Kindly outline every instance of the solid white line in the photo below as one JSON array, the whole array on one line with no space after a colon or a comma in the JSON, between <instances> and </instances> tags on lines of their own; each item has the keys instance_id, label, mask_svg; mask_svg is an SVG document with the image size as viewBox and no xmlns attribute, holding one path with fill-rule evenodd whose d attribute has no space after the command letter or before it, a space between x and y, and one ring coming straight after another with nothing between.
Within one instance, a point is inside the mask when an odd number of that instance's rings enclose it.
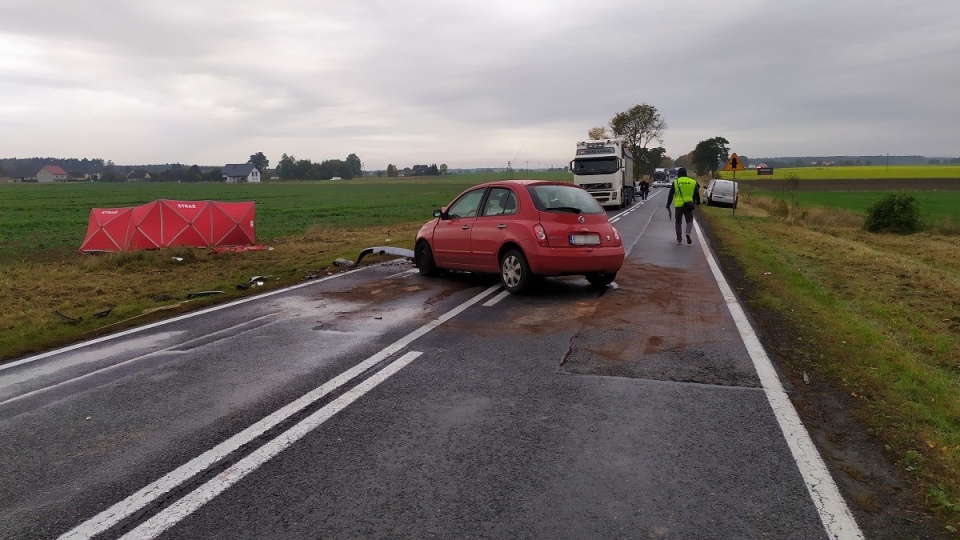
<instances>
[{"instance_id":1,"label":"solid white line","mask_svg":"<svg viewBox=\"0 0 960 540\"><path fill-rule=\"evenodd\" d=\"M247 428L167 474L62 535L60 539L77 538L89 538L105 531L188 480L200 472L210 467L241 447L361 374L478 302L499 288L499 284L492 286L434 320L401 338L367 359Z\"/></svg>"},{"instance_id":2,"label":"solid white line","mask_svg":"<svg viewBox=\"0 0 960 540\"><path fill-rule=\"evenodd\" d=\"M499 294L494 297L481 305L484 307L491 307L495 305L505 298L510 295L509 291L504 290Z\"/></svg>"},{"instance_id":3,"label":"solid white line","mask_svg":"<svg viewBox=\"0 0 960 540\"><path fill-rule=\"evenodd\" d=\"M155 538L254 471L342 410L408 365L423 353L415 351L410 351L383 369L262 446L210 480L141 524L121 538L126 539L147 540Z\"/></svg>"},{"instance_id":4,"label":"solid white line","mask_svg":"<svg viewBox=\"0 0 960 540\"><path fill-rule=\"evenodd\" d=\"M829 537L840 539L862 539L863 535L818 452L782 385L770 360L732 290L725 279L705 242L699 242L706 258L757 372L763 388L795 461L806 484L807 489L818 511L822 523ZM703 238L702 231L694 220L697 237Z\"/></svg>"},{"instance_id":5,"label":"solid white line","mask_svg":"<svg viewBox=\"0 0 960 540\"><path fill-rule=\"evenodd\" d=\"M133 328L113 334L74 344L61 348L0 365L0 371L47 358L55 355L108 341L175 322L239 305L315 284L364 270L371 267L362 267L288 287L245 298L193 312L188 313L168 319Z\"/></svg>"}]
</instances>

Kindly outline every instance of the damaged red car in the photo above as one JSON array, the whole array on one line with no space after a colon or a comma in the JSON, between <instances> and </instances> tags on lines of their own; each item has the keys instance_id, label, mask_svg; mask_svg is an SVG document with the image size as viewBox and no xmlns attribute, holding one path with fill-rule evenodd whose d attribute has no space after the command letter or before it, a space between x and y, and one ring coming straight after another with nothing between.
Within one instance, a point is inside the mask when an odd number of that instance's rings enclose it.
<instances>
[{"instance_id":1,"label":"damaged red car","mask_svg":"<svg viewBox=\"0 0 960 540\"><path fill-rule=\"evenodd\" d=\"M512 293L522 292L536 276L583 275L592 285L605 286L612 283L624 260L625 253L618 231L610 224L605 211L588 192L570 183L528 180L507 180L477 185L463 192L446 207L434 211L434 219L425 224L418 232L414 251L416 267L423 276L434 276L445 270L498 273L505 288Z\"/></svg>"}]
</instances>

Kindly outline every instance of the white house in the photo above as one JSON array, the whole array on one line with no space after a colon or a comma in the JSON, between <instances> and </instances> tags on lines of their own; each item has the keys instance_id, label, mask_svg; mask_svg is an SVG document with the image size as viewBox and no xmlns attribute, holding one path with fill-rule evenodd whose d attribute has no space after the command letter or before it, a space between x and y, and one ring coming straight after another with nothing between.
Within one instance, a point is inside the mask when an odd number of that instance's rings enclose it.
<instances>
[{"instance_id":1,"label":"white house","mask_svg":"<svg viewBox=\"0 0 960 540\"><path fill-rule=\"evenodd\" d=\"M221 171L222 176L225 182L231 183L246 182L254 182L259 183L261 179L260 171L251 163L243 164L226 164Z\"/></svg>"},{"instance_id":2,"label":"white house","mask_svg":"<svg viewBox=\"0 0 960 540\"><path fill-rule=\"evenodd\" d=\"M68 175L66 171L57 165L45 165L36 175L37 182L66 182L68 178Z\"/></svg>"}]
</instances>

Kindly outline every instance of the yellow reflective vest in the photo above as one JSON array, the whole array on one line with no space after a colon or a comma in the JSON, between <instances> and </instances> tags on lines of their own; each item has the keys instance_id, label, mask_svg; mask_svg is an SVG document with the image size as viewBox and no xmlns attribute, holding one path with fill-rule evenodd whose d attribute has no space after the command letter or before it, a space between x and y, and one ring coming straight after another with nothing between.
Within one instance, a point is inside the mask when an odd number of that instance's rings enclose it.
<instances>
[{"instance_id":1,"label":"yellow reflective vest","mask_svg":"<svg viewBox=\"0 0 960 540\"><path fill-rule=\"evenodd\" d=\"M694 202L694 193L698 183L693 179L685 176L679 177L674 181L674 196L673 200L675 208L683 206L684 202Z\"/></svg>"}]
</instances>

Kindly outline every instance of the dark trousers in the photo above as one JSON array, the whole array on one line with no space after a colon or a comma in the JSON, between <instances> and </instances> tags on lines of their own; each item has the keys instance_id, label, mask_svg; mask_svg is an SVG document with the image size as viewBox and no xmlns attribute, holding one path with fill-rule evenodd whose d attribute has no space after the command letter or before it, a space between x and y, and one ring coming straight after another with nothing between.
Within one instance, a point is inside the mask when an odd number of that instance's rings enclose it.
<instances>
[{"instance_id":1,"label":"dark trousers","mask_svg":"<svg viewBox=\"0 0 960 540\"><path fill-rule=\"evenodd\" d=\"M694 208L685 209L681 206L679 207L674 207L676 236L678 241L682 240L681 229L681 219L686 219L686 234L691 234L693 226L693 218Z\"/></svg>"}]
</instances>

